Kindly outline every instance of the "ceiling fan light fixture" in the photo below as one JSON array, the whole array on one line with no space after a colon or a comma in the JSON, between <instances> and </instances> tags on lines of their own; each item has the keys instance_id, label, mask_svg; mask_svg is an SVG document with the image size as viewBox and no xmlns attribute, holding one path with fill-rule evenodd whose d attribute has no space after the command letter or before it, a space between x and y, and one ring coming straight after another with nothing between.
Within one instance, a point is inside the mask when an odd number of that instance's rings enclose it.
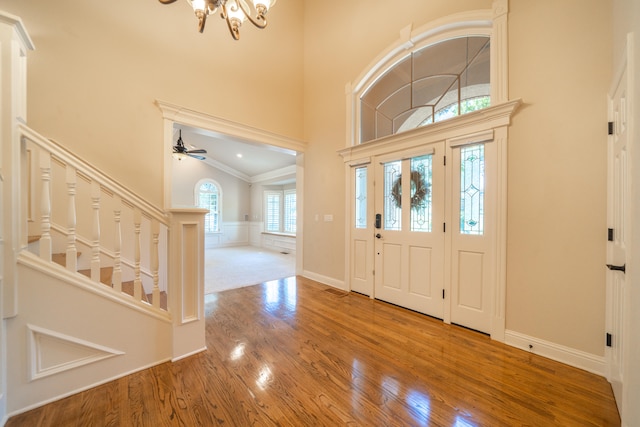
<instances>
[{"instance_id":1,"label":"ceiling fan light fixture","mask_svg":"<svg viewBox=\"0 0 640 427\"><path fill-rule=\"evenodd\" d=\"M172 157L180 161L188 156L195 158L199 160L203 160L206 158L201 154L205 154L208 152L203 149L191 148L193 149L187 149L181 137L181 128L179 131L179 137L172 149Z\"/></svg>"},{"instance_id":2,"label":"ceiling fan light fixture","mask_svg":"<svg viewBox=\"0 0 640 427\"><path fill-rule=\"evenodd\" d=\"M179 161L187 157L187 154L179 152L173 152L172 155L173 158Z\"/></svg>"}]
</instances>

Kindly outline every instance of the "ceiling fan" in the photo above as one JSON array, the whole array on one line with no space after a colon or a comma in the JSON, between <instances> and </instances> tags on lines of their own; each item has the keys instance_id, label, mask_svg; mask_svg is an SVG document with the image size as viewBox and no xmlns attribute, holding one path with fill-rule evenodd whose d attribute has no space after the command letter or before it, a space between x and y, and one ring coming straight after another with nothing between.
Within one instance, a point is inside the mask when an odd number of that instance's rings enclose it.
<instances>
[{"instance_id":1,"label":"ceiling fan","mask_svg":"<svg viewBox=\"0 0 640 427\"><path fill-rule=\"evenodd\" d=\"M184 158L188 156L201 160L205 160L205 157L198 154L205 154L208 152L203 149L192 149L190 150L186 148L183 141L181 137L181 130L179 130L179 137L176 143L173 147L173 157L178 160L182 160Z\"/></svg>"}]
</instances>

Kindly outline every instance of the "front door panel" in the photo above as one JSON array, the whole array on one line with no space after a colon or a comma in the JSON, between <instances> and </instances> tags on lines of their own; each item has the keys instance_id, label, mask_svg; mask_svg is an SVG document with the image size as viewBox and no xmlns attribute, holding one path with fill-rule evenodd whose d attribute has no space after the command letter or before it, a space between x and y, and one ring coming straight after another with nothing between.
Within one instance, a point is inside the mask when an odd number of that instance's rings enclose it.
<instances>
[{"instance_id":1,"label":"front door panel","mask_svg":"<svg viewBox=\"0 0 640 427\"><path fill-rule=\"evenodd\" d=\"M437 143L424 147L420 151L400 157L386 157L376 159L375 211L382 216L381 229L377 230L375 248L375 297L379 299L443 319L444 309L442 296L444 269L444 235L442 227L444 211L444 143Z\"/></svg>"}]
</instances>

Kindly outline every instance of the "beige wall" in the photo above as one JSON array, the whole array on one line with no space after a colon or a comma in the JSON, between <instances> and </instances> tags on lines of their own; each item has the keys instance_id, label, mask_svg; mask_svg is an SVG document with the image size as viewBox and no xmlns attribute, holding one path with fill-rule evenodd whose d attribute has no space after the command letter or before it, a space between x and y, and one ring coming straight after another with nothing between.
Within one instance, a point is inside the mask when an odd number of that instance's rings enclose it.
<instances>
[{"instance_id":1,"label":"beige wall","mask_svg":"<svg viewBox=\"0 0 640 427\"><path fill-rule=\"evenodd\" d=\"M261 32L247 25L240 43L230 40L223 22L213 16L203 35L197 34L190 10L182 1L166 7L152 1L60 2L4 0L1 8L22 17L38 49L29 56L29 124L43 134L57 140L158 205L162 205L162 119L153 101L158 99L309 142L304 168L304 270L338 280L344 280L344 168L336 151L346 146L345 85L358 77L378 54L397 40L401 29L412 23L415 28L452 13L491 7L491 0L404 0L399 8L381 0L321 1L279 0L268 29ZM605 230L606 94L611 76L612 2L600 0L511 0L509 20L510 96L524 101L510 130L509 166L507 328L596 355L603 355ZM333 214L334 222L314 221L326 214ZM189 50L198 51L199 57L186 55ZM89 5L101 12L88 14Z\"/></svg>"},{"instance_id":2,"label":"beige wall","mask_svg":"<svg viewBox=\"0 0 640 427\"><path fill-rule=\"evenodd\" d=\"M510 131L508 213L507 328L593 354L603 355L605 286L606 220L607 93L611 78L611 1L575 1L512 1L509 19L510 98L522 98L525 104L515 117Z\"/></svg>"},{"instance_id":3,"label":"beige wall","mask_svg":"<svg viewBox=\"0 0 640 427\"><path fill-rule=\"evenodd\" d=\"M510 131L509 162L507 328L544 340L598 355L603 355L605 278L606 180L606 95L611 75L611 2L599 0L543 0L537 1L512 0L510 4L509 31L510 98L523 98L524 105L517 113ZM305 218L304 269L339 279L344 279L344 169L335 151L345 146L345 84L355 80L376 57L398 39L400 29L412 23L417 28L437 18L464 10L491 8L491 1L408 1L390 11L382 1L357 0L346 3L335 1L305 3L305 137L309 144L305 166ZM315 214L334 213L335 223L314 222ZM339 9L341 14L333 14L333 8Z\"/></svg>"},{"instance_id":4,"label":"beige wall","mask_svg":"<svg viewBox=\"0 0 640 427\"><path fill-rule=\"evenodd\" d=\"M197 33L195 16L185 0L164 6L157 1L110 0L101 2L89 1L4 0L0 6L5 11L21 17L36 46L28 58L28 103L29 125L47 137L52 138L114 177L158 206L162 206L163 142L162 115L153 102L158 99L219 117L295 138L302 137L302 45L301 28L302 1L282 0L278 2L279 12L270 14L271 24L267 30L259 30L248 24L241 30L241 42L233 41L225 24L217 15L211 17L203 34Z\"/></svg>"}]
</instances>

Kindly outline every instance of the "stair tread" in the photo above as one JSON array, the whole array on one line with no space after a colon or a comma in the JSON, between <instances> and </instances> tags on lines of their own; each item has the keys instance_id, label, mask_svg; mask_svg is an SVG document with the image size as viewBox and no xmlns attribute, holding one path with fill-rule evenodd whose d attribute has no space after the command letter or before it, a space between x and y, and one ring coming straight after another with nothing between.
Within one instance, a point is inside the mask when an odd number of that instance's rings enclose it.
<instances>
[{"instance_id":1,"label":"stair tread","mask_svg":"<svg viewBox=\"0 0 640 427\"><path fill-rule=\"evenodd\" d=\"M134 281L125 281L127 282L122 282L122 292L127 294L131 296L134 296ZM143 292L141 296L142 297L142 301L150 303L149 302L151 301L147 298L147 294Z\"/></svg>"},{"instance_id":2,"label":"stair tread","mask_svg":"<svg viewBox=\"0 0 640 427\"><path fill-rule=\"evenodd\" d=\"M56 253L52 254L52 261L64 267L66 266L66 258L67 254L65 253ZM77 257L81 256L81 252L77 252Z\"/></svg>"},{"instance_id":3,"label":"stair tread","mask_svg":"<svg viewBox=\"0 0 640 427\"><path fill-rule=\"evenodd\" d=\"M112 278L113 274L113 267L100 267L100 282L113 288ZM122 281L122 292L134 297L134 281ZM52 261L64 267L66 266L66 253L56 253L52 255ZM167 308L167 293L164 291L160 291L160 307L166 310ZM150 304L152 304L153 297L152 294L147 294L143 292L141 295L141 300ZM89 278L91 277L91 269L82 269L77 272ZM80 252L78 252L78 256L80 256Z\"/></svg>"},{"instance_id":4,"label":"stair tread","mask_svg":"<svg viewBox=\"0 0 640 427\"><path fill-rule=\"evenodd\" d=\"M113 267L100 267L100 282L108 286L111 286L112 280L113 271ZM85 269L81 270L78 270L78 272L90 278L91 276L91 269Z\"/></svg>"},{"instance_id":5,"label":"stair tread","mask_svg":"<svg viewBox=\"0 0 640 427\"><path fill-rule=\"evenodd\" d=\"M160 291L160 308L167 310L167 292L165 291ZM153 294L147 294L147 299L152 305L153 301Z\"/></svg>"}]
</instances>

